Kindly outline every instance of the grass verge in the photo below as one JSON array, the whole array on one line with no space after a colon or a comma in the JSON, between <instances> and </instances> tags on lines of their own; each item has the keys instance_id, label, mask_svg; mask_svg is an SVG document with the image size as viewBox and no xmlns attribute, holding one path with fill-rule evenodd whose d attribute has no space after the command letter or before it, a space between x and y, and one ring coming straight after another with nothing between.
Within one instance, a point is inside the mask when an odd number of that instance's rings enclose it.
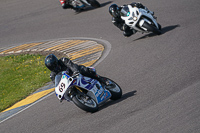
<instances>
[{"instance_id":1,"label":"grass verge","mask_svg":"<svg viewBox=\"0 0 200 133\"><path fill-rule=\"evenodd\" d=\"M12 55L8 56L0 57L0 105L0 112L11 106L17 102L23 99L35 91L39 88L45 85L45 83L49 82L50 80L49 76L50 72L45 66L44 63L45 56L39 55L35 55L24 54L20 55Z\"/></svg>"}]
</instances>

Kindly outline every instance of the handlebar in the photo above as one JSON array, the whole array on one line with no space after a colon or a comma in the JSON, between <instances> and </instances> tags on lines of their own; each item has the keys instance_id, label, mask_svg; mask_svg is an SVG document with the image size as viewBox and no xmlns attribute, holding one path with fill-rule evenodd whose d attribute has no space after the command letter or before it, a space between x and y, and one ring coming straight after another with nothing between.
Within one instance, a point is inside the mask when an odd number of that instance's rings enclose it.
<instances>
[{"instance_id":1,"label":"handlebar","mask_svg":"<svg viewBox=\"0 0 200 133\"><path fill-rule=\"evenodd\" d=\"M72 78L74 78L78 76L79 76L80 73L77 71L75 71L72 76Z\"/></svg>"}]
</instances>

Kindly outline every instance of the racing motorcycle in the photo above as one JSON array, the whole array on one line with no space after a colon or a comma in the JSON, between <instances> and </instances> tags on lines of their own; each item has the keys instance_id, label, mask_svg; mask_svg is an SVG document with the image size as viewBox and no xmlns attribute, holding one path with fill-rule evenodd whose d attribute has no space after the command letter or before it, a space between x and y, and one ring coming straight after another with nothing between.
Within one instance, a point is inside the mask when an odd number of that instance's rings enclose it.
<instances>
[{"instance_id":1,"label":"racing motorcycle","mask_svg":"<svg viewBox=\"0 0 200 133\"><path fill-rule=\"evenodd\" d=\"M116 100L122 97L122 91L119 85L110 79L106 77L106 82L109 82L108 85L101 84L98 80L83 76L81 73L73 74L73 76L68 76L67 71L63 71L59 73L58 73L55 78L55 92L57 97L60 101L61 103L63 100L72 101L77 106L81 109L88 112L96 112L98 109L100 104L101 105L110 99L112 100ZM93 71L96 72L95 68L92 68Z\"/></svg>"},{"instance_id":2,"label":"racing motorcycle","mask_svg":"<svg viewBox=\"0 0 200 133\"><path fill-rule=\"evenodd\" d=\"M84 9L86 7L93 7L97 8L100 7L100 3L96 0L71 0L69 1L70 5L71 5L75 8L80 9Z\"/></svg>"},{"instance_id":3,"label":"racing motorcycle","mask_svg":"<svg viewBox=\"0 0 200 133\"><path fill-rule=\"evenodd\" d=\"M124 7L123 7L121 11L121 18L126 22L124 23L130 27L130 28L143 33L147 33L152 32L158 35L162 34L161 33L161 25L158 23L157 22L155 17L147 10L140 8L130 6L132 5L128 5Z\"/></svg>"}]
</instances>

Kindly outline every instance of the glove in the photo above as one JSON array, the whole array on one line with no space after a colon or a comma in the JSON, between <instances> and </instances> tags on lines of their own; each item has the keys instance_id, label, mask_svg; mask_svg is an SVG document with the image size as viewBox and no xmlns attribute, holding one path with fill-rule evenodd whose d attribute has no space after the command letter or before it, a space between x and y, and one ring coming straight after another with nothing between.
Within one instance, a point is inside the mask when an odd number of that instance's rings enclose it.
<instances>
[{"instance_id":1,"label":"glove","mask_svg":"<svg viewBox=\"0 0 200 133\"><path fill-rule=\"evenodd\" d=\"M79 71L75 71L74 73L73 71L73 76L78 76L79 75Z\"/></svg>"}]
</instances>

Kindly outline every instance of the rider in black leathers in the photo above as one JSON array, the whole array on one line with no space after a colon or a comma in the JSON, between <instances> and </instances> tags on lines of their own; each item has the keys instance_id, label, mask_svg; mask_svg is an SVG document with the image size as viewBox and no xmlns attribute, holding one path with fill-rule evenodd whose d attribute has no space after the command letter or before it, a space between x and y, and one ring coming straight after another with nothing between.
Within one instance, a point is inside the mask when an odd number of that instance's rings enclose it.
<instances>
[{"instance_id":1,"label":"rider in black leathers","mask_svg":"<svg viewBox=\"0 0 200 133\"><path fill-rule=\"evenodd\" d=\"M67 71L70 76L71 76L76 73L80 73L85 76L95 79L97 79L100 83L107 84L105 79L102 77L96 74L96 72L95 72L90 68L86 67L82 65L79 65L74 63L69 59L64 57L58 60L56 56L53 54L48 55L45 59L45 64L47 68L51 71L50 77L53 83L55 84L55 77L59 72L63 71Z\"/></svg>"},{"instance_id":2,"label":"rider in black leathers","mask_svg":"<svg viewBox=\"0 0 200 133\"><path fill-rule=\"evenodd\" d=\"M121 19L121 11L124 6L127 6L125 5L119 7L118 5L114 4L112 4L109 8L109 13L111 14L112 18L112 23L122 31L123 31L123 35L127 37L131 37L130 36L136 33L136 30L132 29L130 29L130 27L126 25L124 20ZM130 4L133 7L141 8L146 10L150 12L153 16L154 14L155 13L151 11L140 3L138 2L134 2Z\"/></svg>"},{"instance_id":3,"label":"rider in black leathers","mask_svg":"<svg viewBox=\"0 0 200 133\"><path fill-rule=\"evenodd\" d=\"M59 0L63 9L72 9L76 11L76 12L80 12L80 9L78 8L73 7L70 3L72 1L68 0Z\"/></svg>"}]
</instances>

